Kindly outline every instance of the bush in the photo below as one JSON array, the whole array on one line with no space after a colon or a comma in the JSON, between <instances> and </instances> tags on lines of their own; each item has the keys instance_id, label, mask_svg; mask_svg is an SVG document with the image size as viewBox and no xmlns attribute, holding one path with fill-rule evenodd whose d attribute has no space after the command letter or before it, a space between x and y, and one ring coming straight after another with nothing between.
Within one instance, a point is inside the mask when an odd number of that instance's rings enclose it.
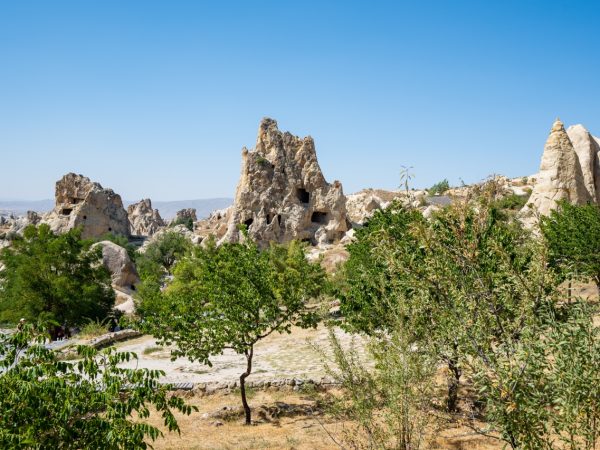
<instances>
[{"instance_id":1,"label":"bush","mask_svg":"<svg viewBox=\"0 0 600 450\"><path fill-rule=\"evenodd\" d=\"M435 184L430 188L427 190L429 195L440 195L444 193L448 190L450 189L449 183L447 179L445 179Z\"/></svg>"}]
</instances>

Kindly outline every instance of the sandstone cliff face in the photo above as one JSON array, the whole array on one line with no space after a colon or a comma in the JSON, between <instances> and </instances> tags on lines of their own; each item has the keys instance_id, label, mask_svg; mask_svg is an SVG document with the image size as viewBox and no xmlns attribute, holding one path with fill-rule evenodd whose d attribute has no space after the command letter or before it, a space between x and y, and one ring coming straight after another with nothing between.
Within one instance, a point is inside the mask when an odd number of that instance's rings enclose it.
<instances>
[{"instance_id":1,"label":"sandstone cliff face","mask_svg":"<svg viewBox=\"0 0 600 450\"><path fill-rule=\"evenodd\" d=\"M311 137L300 138L289 133L278 131L276 120L265 118L260 123L255 150L249 151L244 148L242 152L242 171L226 233L222 241L237 242L242 235L237 228L239 224L244 224L248 227L249 235L263 246L270 241L285 242L295 239L309 241L314 244L324 244L339 241L350 227L346 214L346 201L340 181L336 181L332 184L327 183L318 164L314 142Z\"/></svg>"},{"instance_id":2,"label":"sandstone cliff face","mask_svg":"<svg viewBox=\"0 0 600 450\"><path fill-rule=\"evenodd\" d=\"M128 206L127 210L129 223L130 223L130 234L137 236L151 236L166 225L160 215L158 210L152 208L152 204L150 199L144 199L139 202Z\"/></svg>"},{"instance_id":3,"label":"sandstone cliff face","mask_svg":"<svg viewBox=\"0 0 600 450\"><path fill-rule=\"evenodd\" d=\"M583 204L594 199L595 188L593 184L593 177L592 166L585 151L581 151L584 166L583 169L577 153L561 121L557 120L553 125L549 136L545 145L539 172L527 205L522 209L522 216L525 222L530 224L535 222L535 214L547 215L556 206L556 202L564 199L574 204ZM584 169L587 174L584 177Z\"/></svg>"},{"instance_id":4,"label":"sandstone cliff face","mask_svg":"<svg viewBox=\"0 0 600 450\"><path fill-rule=\"evenodd\" d=\"M43 221L49 224L53 231L60 233L65 232L78 226L83 226L82 238L97 238L108 232L129 237L129 221L120 196L111 189L105 189L98 183L92 182L85 176L69 173L56 183L56 192L55 196L56 204L55 209L43 217Z\"/></svg>"}]
</instances>

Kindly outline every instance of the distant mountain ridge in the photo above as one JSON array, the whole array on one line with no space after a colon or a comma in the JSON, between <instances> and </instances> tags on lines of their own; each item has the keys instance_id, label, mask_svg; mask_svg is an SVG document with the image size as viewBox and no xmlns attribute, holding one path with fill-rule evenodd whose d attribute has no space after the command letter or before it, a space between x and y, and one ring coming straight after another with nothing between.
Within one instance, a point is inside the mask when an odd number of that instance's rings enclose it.
<instances>
[{"instance_id":1,"label":"distant mountain ridge","mask_svg":"<svg viewBox=\"0 0 600 450\"><path fill-rule=\"evenodd\" d=\"M175 215L177 211L186 208L196 208L198 220L207 217L212 211L230 206L233 202L233 198L209 198L207 199L199 199L168 201L152 201L152 207L159 210L162 218L166 220L172 219ZM7 215L13 214L17 216L24 215L29 210L41 213L47 212L53 209L55 202L51 199L30 201L10 200L0 200L0 215ZM124 200L125 207L138 201Z\"/></svg>"}]
</instances>

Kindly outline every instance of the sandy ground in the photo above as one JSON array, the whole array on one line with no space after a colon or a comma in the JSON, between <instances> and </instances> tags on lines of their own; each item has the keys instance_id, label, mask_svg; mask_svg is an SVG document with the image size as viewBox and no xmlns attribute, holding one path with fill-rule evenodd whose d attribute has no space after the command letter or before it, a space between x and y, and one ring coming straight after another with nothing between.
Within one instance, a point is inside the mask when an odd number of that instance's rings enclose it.
<instances>
[{"instance_id":1,"label":"sandy ground","mask_svg":"<svg viewBox=\"0 0 600 450\"><path fill-rule=\"evenodd\" d=\"M198 407L199 411L188 416L176 415L182 434L167 433L152 444L156 449L200 449L204 450L265 449L312 450L349 448L345 444L342 448L333 439L343 444L343 434L352 424L348 422L337 421L319 409L317 401L320 396L329 394L306 394L290 391L260 391L251 393L249 402L258 423L251 426L245 426L240 414L225 419L218 414L225 408L239 408L239 393L217 394L200 397L195 396L187 399L187 402ZM427 443L421 449L483 450L501 449L502 445L496 440L477 435L470 429L455 423L446 423L442 431L429 430L426 437ZM266 407L283 404L297 411L274 418L261 418L259 412ZM154 414L149 422L161 428L161 418Z\"/></svg>"},{"instance_id":2,"label":"sandy ground","mask_svg":"<svg viewBox=\"0 0 600 450\"><path fill-rule=\"evenodd\" d=\"M273 334L256 344L252 372L247 381L259 381L294 378L318 380L326 375L321 355L314 347L329 349L329 339L327 327L321 326L319 328L307 330L294 328L291 334ZM138 356L138 361L131 361L126 367L133 367L163 370L166 374L162 381L170 383L190 382L195 383L226 383L237 381L241 373L245 371L246 358L227 349L223 354L211 358L212 367L196 362L191 362L185 358L180 358L170 361L170 348L157 346L155 339L149 335L117 344L118 350L135 352ZM349 345L354 339L357 347L364 354L362 342L359 338L354 337L336 328L336 334L344 345Z\"/></svg>"}]
</instances>

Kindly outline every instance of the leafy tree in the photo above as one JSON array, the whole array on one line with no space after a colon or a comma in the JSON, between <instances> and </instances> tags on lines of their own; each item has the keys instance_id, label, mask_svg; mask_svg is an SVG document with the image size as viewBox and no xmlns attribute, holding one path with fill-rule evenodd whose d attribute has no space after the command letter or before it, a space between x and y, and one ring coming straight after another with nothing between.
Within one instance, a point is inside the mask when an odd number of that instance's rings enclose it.
<instances>
[{"instance_id":1,"label":"leafy tree","mask_svg":"<svg viewBox=\"0 0 600 450\"><path fill-rule=\"evenodd\" d=\"M561 201L556 209L551 212L549 216L541 218L540 227L549 250L549 261L552 267L556 269L563 279L571 278L592 279L600 292L600 208L595 204L579 205L573 205L566 201Z\"/></svg>"},{"instance_id":2,"label":"leafy tree","mask_svg":"<svg viewBox=\"0 0 600 450\"><path fill-rule=\"evenodd\" d=\"M137 289L148 294L152 293L158 293L165 277L171 273L171 270L176 261L181 258L192 248L192 244L186 237L179 233L172 231L163 233L150 243L143 253L136 254L136 267L143 283Z\"/></svg>"},{"instance_id":3,"label":"leafy tree","mask_svg":"<svg viewBox=\"0 0 600 450\"><path fill-rule=\"evenodd\" d=\"M177 410L190 415L192 408L177 397L168 395L168 387L158 384L158 378L165 373L156 370L119 368L119 364L137 358L134 353L120 353L110 349L99 351L89 347L79 346L78 352L81 359L76 362L59 361L55 352L44 347L45 335L36 333L32 325L26 325L23 329L11 335L0 336L0 447L15 449L25 448L32 449L56 448L73 449L92 448L115 449L147 448L146 439L154 440L163 434L160 430L144 421L150 414L149 405L161 414L169 431L180 431L172 411Z\"/></svg>"},{"instance_id":4,"label":"leafy tree","mask_svg":"<svg viewBox=\"0 0 600 450\"><path fill-rule=\"evenodd\" d=\"M12 245L0 251L0 261L5 267L0 273L0 320L16 322L21 316L32 321L41 316L59 323L67 322L72 325L79 325L89 320L104 319L114 306L114 293L111 287L110 273L99 263L101 259L101 248L91 249L91 241L80 240L81 230L75 229L61 235L55 235L47 225L43 224L38 227L31 225L24 230L23 237L13 240Z\"/></svg>"},{"instance_id":5,"label":"leafy tree","mask_svg":"<svg viewBox=\"0 0 600 450\"><path fill-rule=\"evenodd\" d=\"M447 179L446 179L434 184L432 187L427 190L429 195L439 195L443 194L450 189L449 183Z\"/></svg>"},{"instance_id":6,"label":"leafy tree","mask_svg":"<svg viewBox=\"0 0 600 450\"><path fill-rule=\"evenodd\" d=\"M325 274L319 265L306 262L303 247L296 241L285 247L274 245L262 252L256 244L247 238L244 244L224 244L216 248L213 240L204 248L195 248L191 255L179 261L174 268L174 280L161 298L154 297L142 298L139 309L148 330L163 344L176 344L171 357L185 356L209 365L211 356L222 353L227 348L246 357L246 370L240 375L240 389L246 424L251 424L251 412L246 399L245 380L251 374L255 343L275 332L290 332L292 325L305 327L316 326L317 314L307 308L307 301L319 295Z\"/></svg>"},{"instance_id":7,"label":"leafy tree","mask_svg":"<svg viewBox=\"0 0 600 450\"><path fill-rule=\"evenodd\" d=\"M448 365L448 390L447 405L450 412L457 409L459 383L465 361L495 350L497 342L518 335L547 293L543 262L531 258L532 250L525 233L515 221L506 221L486 199L475 208L466 203L458 203L437 214L428 222L418 212L395 206L382 212L357 235L357 242L349 247L350 257L344 270L346 281L340 293L342 311L346 314L350 328L376 334L380 331L390 332L389 318L396 316L410 324L413 342L431 347L434 353Z\"/></svg>"}]
</instances>

